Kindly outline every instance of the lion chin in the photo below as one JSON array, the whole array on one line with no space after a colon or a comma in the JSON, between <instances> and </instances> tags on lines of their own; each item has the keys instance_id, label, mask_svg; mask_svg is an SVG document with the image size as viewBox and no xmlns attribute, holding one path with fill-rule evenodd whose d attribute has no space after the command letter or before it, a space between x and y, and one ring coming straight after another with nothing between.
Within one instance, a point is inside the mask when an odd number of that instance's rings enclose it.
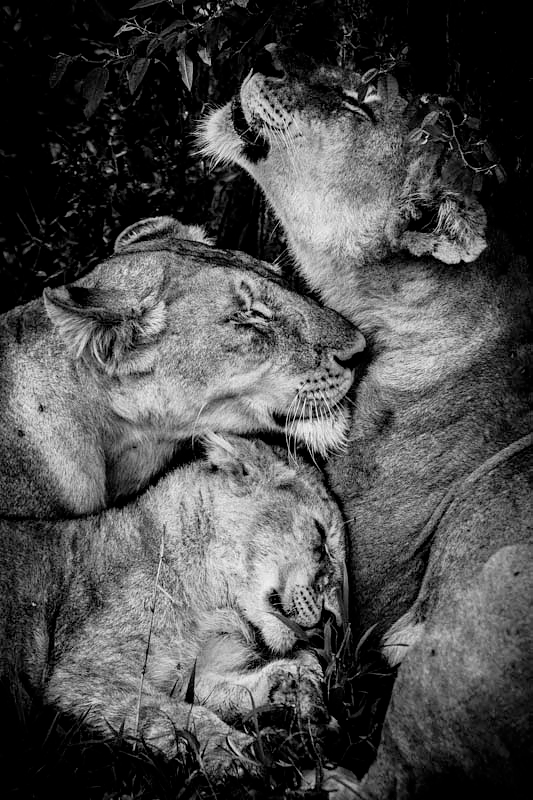
<instances>
[{"instance_id":1,"label":"lion chin","mask_svg":"<svg viewBox=\"0 0 533 800\"><path fill-rule=\"evenodd\" d=\"M277 49L274 73L248 75L233 102L213 112L200 126L199 142L205 156L244 168L261 187L282 224L296 267L304 281L323 301L358 325L368 340L368 366L357 386L347 448L325 465L329 479L348 521L353 629L362 634L372 626L386 658L399 668L376 757L363 781L346 775L346 763L327 776L323 786L337 797L393 798L526 796L533 743L533 728L525 710L532 707L533 542L531 533L532 427L531 423L532 311L531 271L501 231L489 228L478 190L502 169L483 158L484 137L454 99L433 95L411 96L388 70L359 73L327 67L299 68L294 56Z\"/></svg>"}]
</instances>

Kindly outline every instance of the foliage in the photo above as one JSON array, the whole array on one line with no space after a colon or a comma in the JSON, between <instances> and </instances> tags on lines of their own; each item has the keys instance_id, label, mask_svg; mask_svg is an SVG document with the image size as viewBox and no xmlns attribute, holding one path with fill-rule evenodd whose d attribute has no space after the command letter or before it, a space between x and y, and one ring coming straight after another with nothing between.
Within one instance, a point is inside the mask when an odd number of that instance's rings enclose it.
<instances>
[{"instance_id":1,"label":"foliage","mask_svg":"<svg viewBox=\"0 0 533 800\"><path fill-rule=\"evenodd\" d=\"M140 0L45 0L35 7L19 2L5 4L0 10L2 50L0 59L5 121L1 131L2 175L9 204L0 226L2 298L4 308L37 295L45 284L73 279L109 252L112 240L123 227L141 217L161 213L175 214L190 223L206 223L221 246L241 248L272 260L284 246L259 192L244 175L220 169L208 173L191 148L194 123L207 105L227 101L263 49L271 41L290 43L318 60L356 65L362 71L398 64L418 91L438 91L442 97L457 94L474 117L482 116L483 128L501 153L509 179L499 208L527 245L533 156L526 115L519 113L531 92L526 62L527 49L519 47L520 28L507 43L503 35L510 19L485 10L480 14L465 1L433 12L420 0L400 4L385 0L378 6L361 0ZM491 162L486 143L474 152L486 156L478 165ZM501 57L497 65L490 60L497 47Z\"/></svg>"}]
</instances>

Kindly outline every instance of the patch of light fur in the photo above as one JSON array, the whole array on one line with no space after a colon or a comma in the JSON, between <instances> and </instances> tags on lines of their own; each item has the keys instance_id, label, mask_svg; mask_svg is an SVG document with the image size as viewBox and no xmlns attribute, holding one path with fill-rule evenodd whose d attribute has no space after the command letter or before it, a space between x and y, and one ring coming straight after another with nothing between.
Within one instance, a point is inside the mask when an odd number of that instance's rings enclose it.
<instances>
[{"instance_id":1,"label":"patch of light fur","mask_svg":"<svg viewBox=\"0 0 533 800\"><path fill-rule=\"evenodd\" d=\"M231 112L229 103L214 110L201 120L198 125L195 136L198 145L195 154L201 157L208 157L212 168L234 164L242 156L241 149L241 142L234 132L231 121L228 117Z\"/></svg>"},{"instance_id":2,"label":"patch of light fur","mask_svg":"<svg viewBox=\"0 0 533 800\"><path fill-rule=\"evenodd\" d=\"M407 653L408 649L418 642L422 635L424 630L423 623L416 622L415 612L411 609L394 623L384 636L381 645L383 654L390 666L396 666L400 664Z\"/></svg>"},{"instance_id":3,"label":"patch of light fur","mask_svg":"<svg viewBox=\"0 0 533 800\"><path fill-rule=\"evenodd\" d=\"M285 433L286 442L289 460L289 464L291 460L297 463L296 453L297 443L297 436L296 431L298 418L301 413L300 405L301 403L301 395L298 393L292 400L288 410L286 418ZM294 454L291 449L291 442L294 448Z\"/></svg>"},{"instance_id":4,"label":"patch of light fur","mask_svg":"<svg viewBox=\"0 0 533 800\"><path fill-rule=\"evenodd\" d=\"M267 129L272 142L279 144L280 152L287 160L288 173L294 173L295 178L302 180L304 177L305 170L304 165L298 156L295 145L295 140L301 136L301 132L300 127L297 121L293 119L292 126L295 130L293 133L289 128L277 129Z\"/></svg>"},{"instance_id":5,"label":"patch of light fur","mask_svg":"<svg viewBox=\"0 0 533 800\"><path fill-rule=\"evenodd\" d=\"M340 452L347 448L349 426L348 415L345 409L339 404L336 410L326 416L322 414L320 419L297 419L293 427L294 437L303 442L311 453L325 458L333 452Z\"/></svg>"}]
</instances>

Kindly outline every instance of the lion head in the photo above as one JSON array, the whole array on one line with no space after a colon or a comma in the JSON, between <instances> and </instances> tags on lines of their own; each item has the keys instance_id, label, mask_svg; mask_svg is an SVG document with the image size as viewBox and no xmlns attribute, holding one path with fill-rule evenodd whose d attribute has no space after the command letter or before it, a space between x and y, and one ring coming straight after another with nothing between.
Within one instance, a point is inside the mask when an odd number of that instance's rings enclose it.
<instances>
[{"instance_id":1,"label":"lion head","mask_svg":"<svg viewBox=\"0 0 533 800\"><path fill-rule=\"evenodd\" d=\"M379 261L392 252L405 250L416 256L429 254L446 263L475 260L485 247L485 214L475 195L478 178L496 166L483 160L483 151L466 153L462 132L478 122L462 113L457 104L447 98L432 96L413 97L400 91L397 80L390 74L372 71L363 75L327 67L303 69L281 53L276 74L249 74L233 101L210 114L200 125L199 139L203 153L221 162L238 163L259 183L285 228L291 248L301 265L320 256L335 260L339 253L357 263Z\"/></svg>"},{"instance_id":2,"label":"lion head","mask_svg":"<svg viewBox=\"0 0 533 800\"><path fill-rule=\"evenodd\" d=\"M323 478L317 469L300 462L292 466L285 453L262 442L211 434L206 439L206 461L210 468L217 470L225 490L210 493L213 506L211 513L217 524L218 545L210 547L208 569L212 569L211 580L224 582L226 591L242 612L244 618L259 631L265 644L273 653L284 654L293 648L297 640L295 628L312 629L320 624L324 610L331 612L340 625L343 615L339 591L342 586L345 554L344 527L338 506L325 489ZM223 579L217 577L222 567L224 571ZM237 578L233 582L229 576L234 573Z\"/></svg>"},{"instance_id":3,"label":"lion head","mask_svg":"<svg viewBox=\"0 0 533 800\"><path fill-rule=\"evenodd\" d=\"M142 221L124 231L117 242L114 255L72 286L45 291L44 297L47 314L89 392L105 399L102 422L108 440L117 442L107 460L111 465L110 494L115 496L138 490L161 461L169 457L176 442L189 440L210 429L238 433L256 431L285 432L288 439L303 443L319 454L342 445L346 435L347 413L343 400L354 378L355 356L365 347L362 335L346 320L289 290L269 268L243 255L222 252L197 241L183 241L183 227L172 218L161 217ZM191 231L198 241L202 231Z\"/></svg>"}]
</instances>

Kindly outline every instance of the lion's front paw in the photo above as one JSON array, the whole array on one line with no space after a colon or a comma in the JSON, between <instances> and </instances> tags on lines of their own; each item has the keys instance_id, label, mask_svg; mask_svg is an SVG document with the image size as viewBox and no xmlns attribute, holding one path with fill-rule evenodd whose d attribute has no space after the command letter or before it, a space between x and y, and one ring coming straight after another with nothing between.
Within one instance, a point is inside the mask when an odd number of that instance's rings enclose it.
<instances>
[{"instance_id":1,"label":"lion's front paw","mask_svg":"<svg viewBox=\"0 0 533 800\"><path fill-rule=\"evenodd\" d=\"M271 677L269 696L269 702L274 705L293 710L299 717L314 723L325 723L329 717L325 707L321 683L322 675L320 668L316 669L314 664L297 663L289 664L285 669L279 669Z\"/></svg>"},{"instance_id":2,"label":"lion's front paw","mask_svg":"<svg viewBox=\"0 0 533 800\"><path fill-rule=\"evenodd\" d=\"M260 762L255 758L254 747L255 739L250 735L235 730L226 736L211 738L202 750L201 755L201 765L206 774L211 778L219 780L228 777L241 777L245 772L249 775L259 774L262 768Z\"/></svg>"}]
</instances>

